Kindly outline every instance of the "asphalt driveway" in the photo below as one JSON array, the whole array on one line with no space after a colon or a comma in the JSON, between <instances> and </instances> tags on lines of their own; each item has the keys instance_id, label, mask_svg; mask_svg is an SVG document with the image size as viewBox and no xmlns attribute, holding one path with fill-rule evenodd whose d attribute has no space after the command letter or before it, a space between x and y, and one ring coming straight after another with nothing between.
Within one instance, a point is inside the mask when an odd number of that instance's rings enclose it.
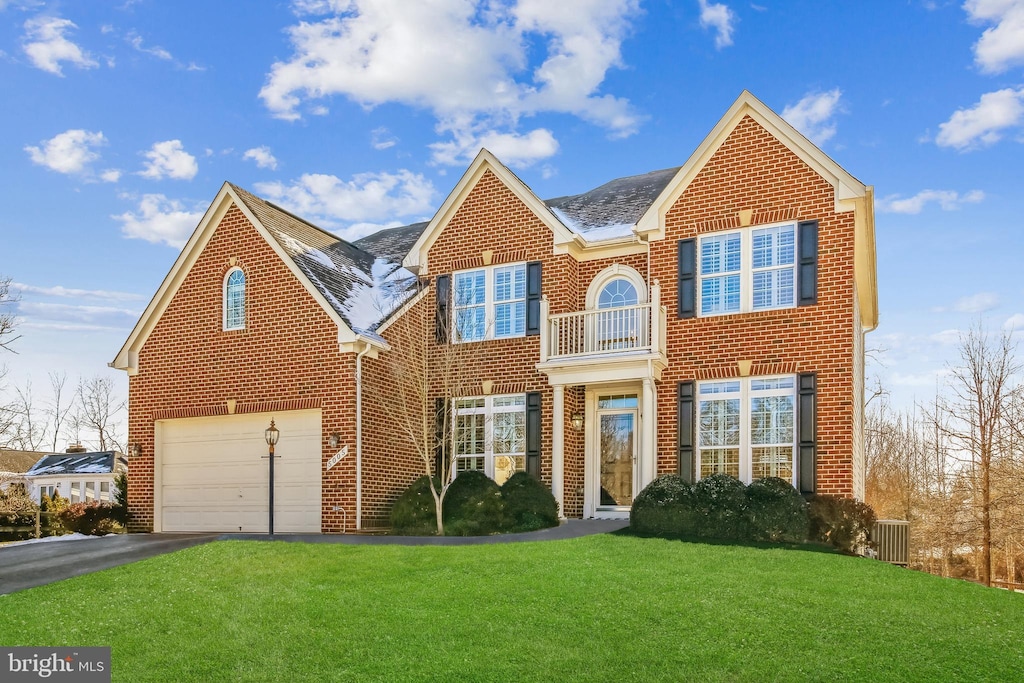
<instances>
[{"instance_id":1,"label":"asphalt driveway","mask_svg":"<svg viewBox=\"0 0 1024 683\"><path fill-rule=\"evenodd\" d=\"M124 534L95 538L26 544L0 548L0 595L10 593L125 564L215 540L220 534Z\"/></svg>"}]
</instances>

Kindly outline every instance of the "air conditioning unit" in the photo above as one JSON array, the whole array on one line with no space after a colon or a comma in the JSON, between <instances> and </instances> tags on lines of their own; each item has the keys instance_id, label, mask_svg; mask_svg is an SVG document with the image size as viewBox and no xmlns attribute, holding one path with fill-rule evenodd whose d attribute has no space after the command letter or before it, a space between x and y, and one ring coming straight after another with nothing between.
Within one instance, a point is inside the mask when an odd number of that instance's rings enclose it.
<instances>
[{"instance_id":1,"label":"air conditioning unit","mask_svg":"<svg viewBox=\"0 0 1024 683\"><path fill-rule=\"evenodd\" d=\"M902 566L907 566L909 557L909 521L899 520L877 520L874 526L871 537L875 547L876 559Z\"/></svg>"}]
</instances>

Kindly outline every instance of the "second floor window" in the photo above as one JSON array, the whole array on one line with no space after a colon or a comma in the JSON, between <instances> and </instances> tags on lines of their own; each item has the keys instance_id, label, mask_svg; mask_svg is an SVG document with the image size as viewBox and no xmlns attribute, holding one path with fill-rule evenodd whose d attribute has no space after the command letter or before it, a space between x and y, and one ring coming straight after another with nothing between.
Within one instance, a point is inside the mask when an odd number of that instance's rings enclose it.
<instances>
[{"instance_id":1,"label":"second floor window","mask_svg":"<svg viewBox=\"0 0 1024 683\"><path fill-rule=\"evenodd\" d=\"M454 305L454 328L456 341L477 341L487 339L524 336L526 324L526 264L522 263L453 273Z\"/></svg>"},{"instance_id":2,"label":"second floor window","mask_svg":"<svg viewBox=\"0 0 1024 683\"><path fill-rule=\"evenodd\" d=\"M792 307L796 305L795 292L796 268L796 225L792 223L782 225L736 231L705 236L700 239L698 248L700 315L713 315Z\"/></svg>"},{"instance_id":3,"label":"second floor window","mask_svg":"<svg viewBox=\"0 0 1024 683\"><path fill-rule=\"evenodd\" d=\"M238 268L234 268L227 274L224 284L223 311L223 330L229 330L244 329L246 324L245 297L245 287L246 283L245 276L242 270Z\"/></svg>"}]
</instances>

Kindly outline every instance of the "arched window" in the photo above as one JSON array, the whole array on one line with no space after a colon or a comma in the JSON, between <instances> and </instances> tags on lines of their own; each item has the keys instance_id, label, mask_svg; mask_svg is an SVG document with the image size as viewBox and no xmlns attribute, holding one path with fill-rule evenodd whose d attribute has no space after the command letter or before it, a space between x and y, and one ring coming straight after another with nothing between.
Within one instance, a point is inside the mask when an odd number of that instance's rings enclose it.
<instances>
[{"instance_id":1,"label":"arched window","mask_svg":"<svg viewBox=\"0 0 1024 683\"><path fill-rule=\"evenodd\" d=\"M224 281L223 308L223 330L231 330L244 329L246 321L245 300L245 288L246 282L244 272L239 268L233 268L227 274Z\"/></svg>"},{"instance_id":2,"label":"arched window","mask_svg":"<svg viewBox=\"0 0 1024 683\"><path fill-rule=\"evenodd\" d=\"M598 297L597 308L611 308L635 305L639 303L638 294L636 288L629 280L622 278L616 278L607 283L601 290Z\"/></svg>"}]
</instances>

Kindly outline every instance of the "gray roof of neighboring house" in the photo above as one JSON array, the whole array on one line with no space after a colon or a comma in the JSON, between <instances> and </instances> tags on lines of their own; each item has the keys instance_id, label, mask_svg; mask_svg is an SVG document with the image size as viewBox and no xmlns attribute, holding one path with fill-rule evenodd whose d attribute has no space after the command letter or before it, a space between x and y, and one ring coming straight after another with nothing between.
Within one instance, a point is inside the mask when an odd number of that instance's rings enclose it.
<instances>
[{"instance_id":1,"label":"gray roof of neighboring house","mask_svg":"<svg viewBox=\"0 0 1024 683\"><path fill-rule=\"evenodd\" d=\"M545 203L568 228L588 238L603 239L614 236L630 234L632 226L638 221L677 173L680 167L675 167L612 180L585 193L545 200Z\"/></svg>"},{"instance_id":2,"label":"gray roof of neighboring house","mask_svg":"<svg viewBox=\"0 0 1024 683\"><path fill-rule=\"evenodd\" d=\"M15 473L25 473L37 462L43 453L35 451L29 451L0 448L0 472Z\"/></svg>"},{"instance_id":3,"label":"gray roof of neighboring house","mask_svg":"<svg viewBox=\"0 0 1024 683\"><path fill-rule=\"evenodd\" d=\"M127 464L123 457L113 451L72 453L49 454L38 460L26 474L26 476L43 476L73 474L102 474L114 472L117 463Z\"/></svg>"}]
</instances>

